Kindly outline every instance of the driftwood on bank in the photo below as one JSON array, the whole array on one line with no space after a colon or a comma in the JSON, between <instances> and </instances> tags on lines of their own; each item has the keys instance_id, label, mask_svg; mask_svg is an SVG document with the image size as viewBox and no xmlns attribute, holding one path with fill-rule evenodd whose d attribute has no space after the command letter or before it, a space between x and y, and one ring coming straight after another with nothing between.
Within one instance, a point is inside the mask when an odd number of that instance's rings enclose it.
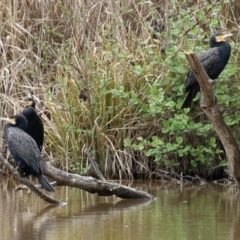
<instances>
[{"instance_id":1,"label":"driftwood on bank","mask_svg":"<svg viewBox=\"0 0 240 240\"><path fill-rule=\"evenodd\" d=\"M202 96L200 105L212 124L222 143L225 150L228 161L229 172L234 178L237 184L240 185L240 151L238 147L237 143L229 128L224 121L221 113L217 105L214 94L212 85L214 81L209 78L201 64L196 54L190 51L191 52L185 52L186 57L191 67L196 78L200 85Z\"/></svg>"}]
</instances>

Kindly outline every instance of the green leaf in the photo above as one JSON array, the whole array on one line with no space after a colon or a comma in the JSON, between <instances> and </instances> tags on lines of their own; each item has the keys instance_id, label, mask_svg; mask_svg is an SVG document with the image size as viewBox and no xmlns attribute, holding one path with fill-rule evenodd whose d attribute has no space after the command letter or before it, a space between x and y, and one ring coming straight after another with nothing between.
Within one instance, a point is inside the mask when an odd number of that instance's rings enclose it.
<instances>
[{"instance_id":1,"label":"green leaf","mask_svg":"<svg viewBox=\"0 0 240 240\"><path fill-rule=\"evenodd\" d=\"M197 165L196 161L192 160L190 162L193 167L196 168L197 166Z\"/></svg>"},{"instance_id":2,"label":"green leaf","mask_svg":"<svg viewBox=\"0 0 240 240\"><path fill-rule=\"evenodd\" d=\"M176 141L179 145L182 143L183 143L183 138L182 137L178 137L177 136Z\"/></svg>"},{"instance_id":3,"label":"green leaf","mask_svg":"<svg viewBox=\"0 0 240 240\"><path fill-rule=\"evenodd\" d=\"M124 146L126 147L130 147L131 146L131 142L130 138L125 138L124 141Z\"/></svg>"},{"instance_id":4,"label":"green leaf","mask_svg":"<svg viewBox=\"0 0 240 240\"><path fill-rule=\"evenodd\" d=\"M143 141L143 137L141 136L136 139L139 141Z\"/></svg>"},{"instance_id":5,"label":"green leaf","mask_svg":"<svg viewBox=\"0 0 240 240\"><path fill-rule=\"evenodd\" d=\"M175 49L173 48L167 48L165 52L166 52L167 55L171 55L175 53Z\"/></svg>"}]
</instances>

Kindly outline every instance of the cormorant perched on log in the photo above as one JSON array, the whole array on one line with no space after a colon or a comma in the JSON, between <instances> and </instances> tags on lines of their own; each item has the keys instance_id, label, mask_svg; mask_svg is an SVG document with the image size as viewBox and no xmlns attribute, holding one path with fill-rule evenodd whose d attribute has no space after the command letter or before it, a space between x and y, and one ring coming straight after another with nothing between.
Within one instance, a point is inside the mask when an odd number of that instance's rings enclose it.
<instances>
[{"instance_id":1,"label":"cormorant perched on log","mask_svg":"<svg viewBox=\"0 0 240 240\"><path fill-rule=\"evenodd\" d=\"M212 36L211 35L210 41L209 43L211 48L207 51L203 53L198 55L198 57L201 63L204 68L210 79L214 80L217 79L220 74L224 69L227 64L230 57L231 51L231 47L229 43L225 41L227 37L232 36L232 34L226 34L224 35L220 33L217 33ZM193 71L190 69L187 74L187 77L185 87L187 94L185 98L181 108L188 108L190 107L192 102L198 91L200 91L200 86L194 75Z\"/></svg>"},{"instance_id":2,"label":"cormorant perched on log","mask_svg":"<svg viewBox=\"0 0 240 240\"><path fill-rule=\"evenodd\" d=\"M26 133L27 127L27 119L22 115L15 115L8 118L2 118L2 120L7 120L9 123L5 125L4 130L4 135L10 152L19 168L22 177L26 177L32 175L38 178L39 182L46 190L50 192L54 192L54 189L43 175L42 172L41 160L42 162L41 154L37 145L35 141L31 136Z\"/></svg>"},{"instance_id":3,"label":"cormorant perched on log","mask_svg":"<svg viewBox=\"0 0 240 240\"><path fill-rule=\"evenodd\" d=\"M22 114L25 116L28 122L28 127L26 131L36 142L41 153L43 147L44 133L44 126L42 121L40 117L37 113L35 109L35 102L33 98L29 97L28 97L23 100L23 104L25 107Z\"/></svg>"}]
</instances>

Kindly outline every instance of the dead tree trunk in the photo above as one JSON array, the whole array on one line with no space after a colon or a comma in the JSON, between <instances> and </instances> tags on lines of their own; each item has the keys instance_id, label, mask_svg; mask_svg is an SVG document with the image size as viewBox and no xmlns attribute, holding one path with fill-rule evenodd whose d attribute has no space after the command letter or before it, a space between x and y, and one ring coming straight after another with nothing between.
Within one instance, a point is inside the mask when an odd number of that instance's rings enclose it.
<instances>
[{"instance_id":1,"label":"dead tree trunk","mask_svg":"<svg viewBox=\"0 0 240 240\"><path fill-rule=\"evenodd\" d=\"M212 124L222 143L225 150L228 162L229 172L234 178L237 184L240 185L240 152L236 141L231 132L229 128L224 121L221 113L216 103L214 94L212 86L213 80L209 79L209 78L199 60L195 53L191 52L185 52L186 57L189 62L192 69L196 78L200 85L202 96L200 105Z\"/></svg>"}]
</instances>

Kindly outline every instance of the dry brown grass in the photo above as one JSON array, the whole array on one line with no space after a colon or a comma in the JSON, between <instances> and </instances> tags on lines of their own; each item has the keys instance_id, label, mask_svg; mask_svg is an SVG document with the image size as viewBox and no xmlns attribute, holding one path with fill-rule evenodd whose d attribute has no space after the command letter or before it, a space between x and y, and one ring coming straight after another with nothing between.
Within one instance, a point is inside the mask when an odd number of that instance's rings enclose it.
<instances>
[{"instance_id":1,"label":"dry brown grass","mask_svg":"<svg viewBox=\"0 0 240 240\"><path fill-rule=\"evenodd\" d=\"M17 100L31 93L39 99L37 106L42 115L46 128L45 149L47 154L54 163L67 171L72 163L80 162L79 171L83 170L88 163L83 150L87 148L93 150L96 158L107 175L118 177L131 177L133 172L146 174L150 173L148 161L141 152L135 152L123 148L123 140L127 137L134 139L141 135L149 136L162 126L158 123L154 128L154 119L140 119L138 112L138 107L131 104L122 96L115 95L111 92L111 88L118 89L122 86L129 91L133 90L138 94L141 101L145 102L144 90L152 79L160 80L166 78L168 72L162 70L160 65L158 69L150 69L151 55L147 55L138 48L141 47L146 49L150 46L153 50L153 55L159 54L161 47L168 41L161 36L154 42L152 38L152 30L159 24L178 15L181 9L194 5L199 6L203 3L199 0L191 1L186 5L180 4L173 5L167 1L147 1L144 5L137 0L110 1L106 0L64 1L36 1L32 0L14 1L2 0L0 4L1 9L0 18L1 23L0 36L0 72L1 92L0 96L1 108L1 116L6 116L22 111ZM238 27L240 6L237 0L225 5L218 19L222 29ZM147 74L139 77L133 72L132 64L138 64L146 69ZM88 102L82 102L78 97L80 90L88 88ZM105 94L101 94L101 90L106 86L109 91ZM166 32L170 31L171 27L166 25ZM126 57L119 58L118 53ZM1 121L0 128L4 128Z\"/></svg>"}]
</instances>

